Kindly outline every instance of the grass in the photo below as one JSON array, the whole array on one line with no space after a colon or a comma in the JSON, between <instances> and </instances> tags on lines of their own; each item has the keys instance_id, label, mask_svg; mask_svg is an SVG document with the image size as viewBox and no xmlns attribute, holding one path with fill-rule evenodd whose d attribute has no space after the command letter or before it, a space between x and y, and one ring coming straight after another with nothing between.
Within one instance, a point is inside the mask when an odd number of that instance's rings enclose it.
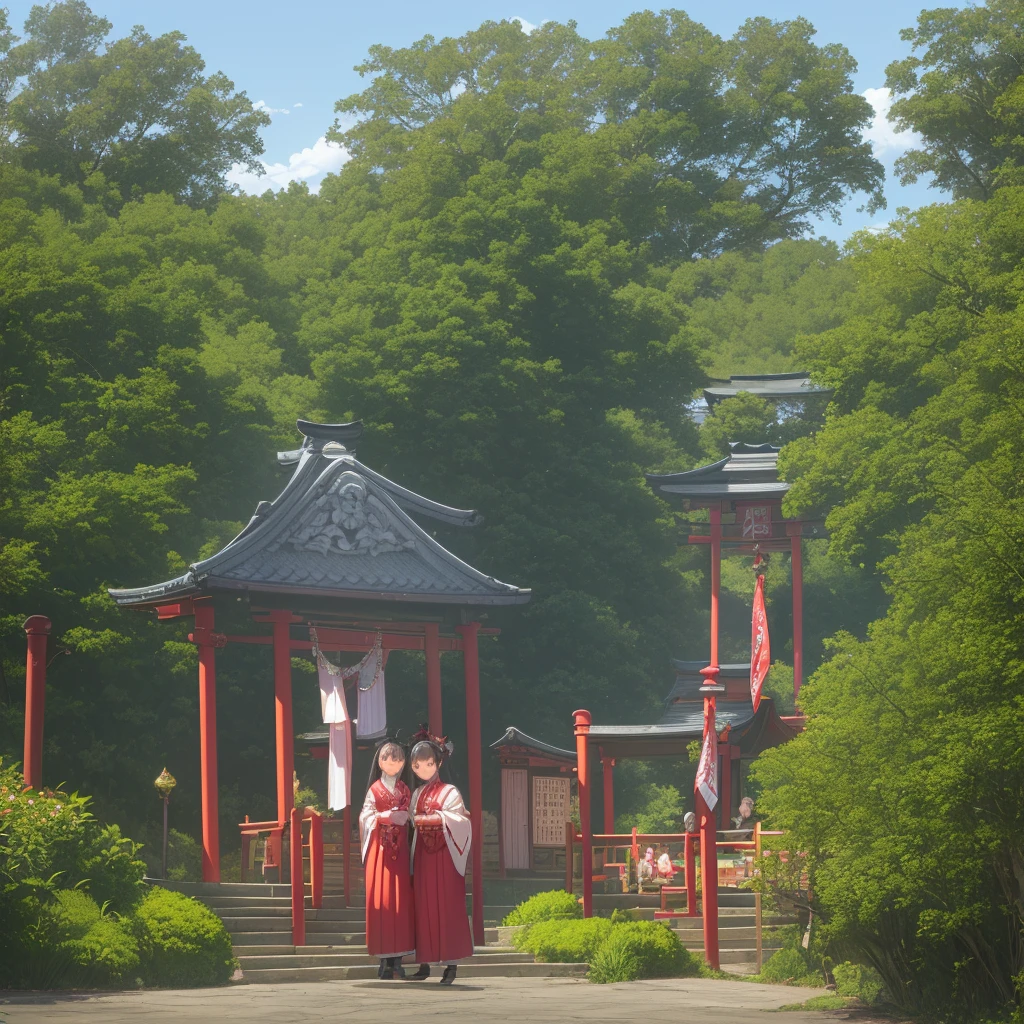
<instances>
[{"instance_id":1,"label":"grass","mask_svg":"<svg viewBox=\"0 0 1024 1024\"><path fill-rule=\"evenodd\" d=\"M833 994L828 994L811 998L801 1003L787 1004L778 1008L778 1011L794 1011L837 1010L859 1005L859 1001L854 997L846 997Z\"/></svg>"}]
</instances>

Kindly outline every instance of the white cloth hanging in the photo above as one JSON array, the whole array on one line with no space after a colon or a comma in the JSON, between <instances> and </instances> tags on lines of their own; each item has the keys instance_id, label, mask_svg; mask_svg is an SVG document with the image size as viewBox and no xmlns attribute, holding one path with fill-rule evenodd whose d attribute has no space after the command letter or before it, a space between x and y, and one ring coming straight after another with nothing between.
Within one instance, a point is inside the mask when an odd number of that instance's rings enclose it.
<instances>
[{"instance_id":1,"label":"white cloth hanging","mask_svg":"<svg viewBox=\"0 0 1024 1024\"><path fill-rule=\"evenodd\" d=\"M358 670L357 707L356 734L358 738L374 738L382 736L386 733L387 726L384 661L379 633L374 647L358 665L353 668Z\"/></svg>"},{"instance_id":2,"label":"white cloth hanging","mask_svg":"<svg viewBox=\"0 0 1024 1024\"><path fill-rule=\"evenodd\" d=\"M351 737L351 723L344 692L344 677L339 669L329 663L317 647L316 651L323 720L329 727L328 788L328 804L331 810L339 810L349 806L351 799L352 748Z\"/></svg>"}]
</instances>

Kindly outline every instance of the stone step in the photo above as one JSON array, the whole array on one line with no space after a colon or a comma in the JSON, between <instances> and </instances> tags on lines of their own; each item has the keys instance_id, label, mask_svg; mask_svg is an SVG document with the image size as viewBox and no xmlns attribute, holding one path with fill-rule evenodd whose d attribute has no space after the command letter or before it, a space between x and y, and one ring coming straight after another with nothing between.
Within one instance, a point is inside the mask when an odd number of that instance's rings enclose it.
<instances>
[{"instance_id":1,"label":"stone step","mask_svg":"<svg viewBox=\"0 0 1024 1024\"><path fill-rule=\"evenodd\" d=\"M244 918L291 918L290 901L284 905L233 906L229 907L213 906L209 908L223 920L236 920Z\"/></svg>"},{"instance_id":2,"label":"stone step","mask_svg":"<svg viewBox=\"0 0 1024 1024\"><path fill-rule=\"evenodd\" d=\"M225 927L230 933L259 931L263 932L278 931L291 931L291 918L290 914L278 916L254 916L222 917L221 920Z\"/></svg>"},{"instance_id":3,"label":"stone step","mask_svg":"<svg viewBox=\"0 0 1024 1024\"><path fill-rule=\"evenodd\" d=\"M729 917L719 916L719 930L726 929L749 928L753 930L756 925L756 918L751 915ZM690 931L703 932L703 919L699 918L680 918L662 919L664 923L668 924L677 931ZM762 919L762 928L765 933L775 928L796 923L785 919Z\"/></svg>"},{"instance_id":4,"label":"stone step","mask_svg":"<svg viewBox=\"0 0 1024 1024\"><path fill-rule=\"evenodd\" d=\"M756 949L728 949L720 948L719 961L721 965L732 964L756 964ZM764 947L762 953L762 962L766 961L771 954L777 952L775 948ZM688 950L694 955L702 959L704 955L702 948Z\"/></svg>"},{"instance_id":5,"label":"stone step","mask_svg":"<svg viewBox=\"0 0 1024 1024\"><path fill-rule=\"evenodd\" d=\"M242 977L236 984L255 984L328 981L335 980L376 979L378 966L353 966L258 969L242 972ZM589 969L587 964L552 964L528 962L518 963L480 963L469 962L459 965L456 987L460 982L491 977L524 977L543 978L566 977L584 977ZM442 974L442 967L433 967L431 980L424 984L437 984ZM400 985L404 994L407 985L412 987L424 983L408 982Z\"/></svg>"},{"instance_id":6,"label":"stone step","mask_svg":"<svg viewBox=\"0 0 1024 1024\"><path fill-rule=\"evenodd\" d=\"M365 931L354 932L311 932L307 926L306 935L309 945L350 947L365 944ZM282 939L291 939L291 929L285 932L231 932L232 944L236 946L267 945L282 945Z\"/></svg>"},{"instance_id":7,"label":"stone step","mask_svg":"<svg viewBox=\"0 0 1024 1024\"><path fill-rule=\"evenodd\" d=\"M354 953L322 952L310 953L307 947L297 947L295 954L248 956L239 957L239 961L242 971L271 969L352 966L378 966L378 958L370 957L365 951ZM490 951L476 953L467 961L460 962L460 969L462 964L533 964L533 956L512 950ZM414 957L407 961L407 967L416 964Z\"/></svg>"},{"instance_id":8,"label":"stone step","mask_svg":"<svg viewBox=\"0 0 1024 1024\"><path fill-rule=\"evenodd\" d=\"M235 908L255 908L260 907L275 908L282 907L290 909L291 903L290 895L274 897L264 896L209 896L201 897L201 902L215 910Z\"/></svg>"},{"instance_id":9,"label":"stone step","mask_svg":"<svg viewBox=\"0 0 1024 1024\"><path fill-rule=\"evenodd\" d=\"M325 908L317 910L306 908L305 915L307 923L313 921L334 921L361 922L365 921L365 910L362 906L358 908L336 909Z\"/></svg>"}]
</instances>

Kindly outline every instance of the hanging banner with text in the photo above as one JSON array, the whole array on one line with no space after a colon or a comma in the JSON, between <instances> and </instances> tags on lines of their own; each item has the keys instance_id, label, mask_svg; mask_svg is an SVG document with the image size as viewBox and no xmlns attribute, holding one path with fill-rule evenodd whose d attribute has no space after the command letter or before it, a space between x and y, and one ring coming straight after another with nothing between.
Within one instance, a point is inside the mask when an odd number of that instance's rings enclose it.
<instances>
[{"instance_id":1,"label":"hanging banner with text","mask_svg":"<svg viewBox=\"0 0 1024 1024\"><path fill-rule=\"evenodd\" d=\"M706 727L702 750L695 781L695 787L702 797L709 810L713 810L717 804L719 798L718 791L718 748L717 735L715 729Z\"/></svg>"},{"instance_id":2,"label":"hanging banner with text","mask_svg":"<svg viewBox=\"0 0 1024 1024\"><path fill-rule=\"evenodd\" d=\"M763 685L771 666L769 633L764 600L764 576L758 574L754 594L752 621L750 679L750 690L754 712L758 709Z\"/></svg>"}]
</instances>

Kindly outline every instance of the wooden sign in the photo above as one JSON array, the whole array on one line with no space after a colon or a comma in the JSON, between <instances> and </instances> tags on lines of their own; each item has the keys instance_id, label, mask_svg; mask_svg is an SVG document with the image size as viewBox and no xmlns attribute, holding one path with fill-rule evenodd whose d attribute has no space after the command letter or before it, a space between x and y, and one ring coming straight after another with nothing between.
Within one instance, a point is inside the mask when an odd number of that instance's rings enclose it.
<instances>
[{"instance_id":1,"label":"wooden sign","mask_svg":"<svg viewBox=\"0 0 1024 1024\"><path fill-rule=\"evenodd\" d=\"M744 510L744 518L742 528L742 535L744 539L756 540L769 537L771 533L771 505L763 506L747 506Z\"/></svg>"},{"instance_id":2,"label":"wooden sign","mask_svg":"<svg viewBox=\"0 0 1024 1024\"><path fill-rule=\"evenodd\" d=\"M563 777L533 776L533 846L564 846L566 841L566 831L565 824L570 818L570 779Z\"/></svg>"}]
</instances>

